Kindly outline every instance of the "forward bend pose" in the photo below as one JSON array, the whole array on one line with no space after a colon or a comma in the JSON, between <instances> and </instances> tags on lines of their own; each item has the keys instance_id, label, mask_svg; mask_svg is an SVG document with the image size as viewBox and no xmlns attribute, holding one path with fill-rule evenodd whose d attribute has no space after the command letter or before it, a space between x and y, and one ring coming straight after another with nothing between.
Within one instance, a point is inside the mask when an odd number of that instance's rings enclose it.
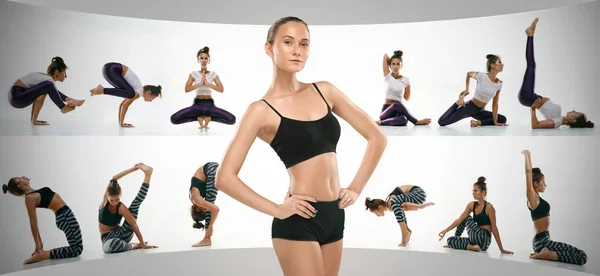
<instances>
[{"instance_id":1,"label":"forward bend pose","mask_svg":"<svg viewBox=\"0 0 600 276\"><path fill-rule=\"evenodd\" d=\"M508 126L507 119L504 115L498 113L499 106L498 104L503 81L496 77L503 69L504 65L501 60L497 55L490 54L486 56L487 60L486 64L487 72L477 72L471 71L467 73L465 90L460 93L457 101L439 118L438 123L441 127L453 124L468 117L475 119L470 121L470 126L472 127L493 125L498 126ZM463 100L469 93L470 78L477 80L476 90L472 99L466 102ZM492 101L492 112L484 109L491 99Z\"/></svg>"},{"instance_id":2,"label":"forward bend pose","mask_svg":"<svg viewBox=\"0 0 600 276\"><path fill-rule=\"evenodd\" d=\"M548 202L541 198L539 194L545 192L546 186L545 177L539 168L532 168L531 155L527 149L522 152L525 157L526 183L526 191L527 203L536 233L533 239L532 246L534 253L530 254L530 258L555 261L580 265L584 265L587 261L587 255L584 251L573 246L562 242L553 241L550 236L549 232L550 220L550 206Z\"/></svg>"},{"instance_id":3,"label":"forward bend pose","mask_svg":"<svg viewBox=\"0 0 600 276\"><path fill-rule=\"evenodd\" d=\"M574 110L566 113L566 115L562 115L562 110L561 106L555 103L548 98L539 95L534 92L536 63L534 57L534 48L533 44L534 38L534 33L539 19L537 17L526 30L527 37L526 54L527 68L524 76L523 83L518 96L519 102L524 106L531 108L531 127L534 129L553 128L557 128L563 125L567 125L573 128L593 128L595 123L588 121L585 114ZM536 118L536 109L544 116L544 120L540 121Z\"/></svg>"},{"instance_id":4,"label":"forward bend pose","mask_svg":"<svg viewBox=\"0 0 600 276\"><path fill-rule=\"evenodd\" d=\"M296 80L296 74L302 70L309 56L310 36L307 24L301 19L294 17L285 17L277 20L269 29L264 49L273 62L273 78L271 86L261 100L249 105L223 158L217 174L217 188L242 203L262 213L274 217L272 225L272 242L284 275L337 275L341 260L345 215L345 208L353 204L366 185L377 165L387 144L387 138L379 127L330 82L303 83ZM275 151L285 166L290 177L289 189L282 204L277 204L256 193L239 178L238 174L256 137L268 143ZM345 120L367 140L366 152L359 169L351 183L345 188L340 188L336 154L336 146L341 133L341 127L334 114Z\"/></svg>"},{"instance_id":5,"label":"forward bend pose","mask_svg":"<svg viewBox=\"0 0 600 276\"><path fill-rule=\"evenodd\" d=\"M116 253L139 249L157 248L155 246L149 245L145 242L137 223L138 214L140 206L147 194L153 169L143 163L139 163L130 168L114 176L106 189L102 203L99 208L99 228L101 236L102 245L104 253ZM120 201L121 193L121 187L117 180L137 170L142 170L145 175L143 182L136 197L128 208ZM129 243L135 234L139 241L138 245ZM123 225L120 224L122 218L126 219Z\"/></svg>"},{"instance_id":6,"label":"forward bend pose","mask_svg":"<svg viewBox=\"0 0 600 276\"><path fill-rule=\"evenodd\" d=\"M213 203L215 203L218 192L215 186L215 176L219 166L218 162L208 162L197 169L192 178L189 194L192 203L191 210L191 216L194 222L193 227L199 229L205 229L205 236L201 241L193 245L193 247L211 246L211 238L216 220L220 209ZM205 224L202 223L203 220Z\"/></svg>"},{"instance_id":7,"label":"forward bend pose","mask_svg":"<svg viewBox=\"0 0 600 276\"><path fill-rule=\"evenodd\" d=\"M63 114L73 111L76 107L80 106L86 101L71 98L62 93L56 86L56 81L63 82L67 77L66 72L68 68L61 57L54 57L47 69L46 73L34 72L28 74L15 81L8 95L8 102L15 108L21 109L32 105L31 122L34 125L49 125L47 121L38 120L38 116L44 103L46 96L49 96L56 106L60 109Z\"/></svg>"},{"instance_id":8,"label":"forward bend pose","mask_svg":"<svg viewBox=\"0 0 600 276\"><path fill-rule=\"evenodd\" d=\"M370 199L368 196L365 201L366 208L379 217L384 215L386 211L393 211L395 215L396 219L400 226L402 234L402 241L398 246L406 246L410 239L412 232L408 226L405 214L406 211L416 211L435 204L431 202L425 202L427 196L425 191L421 187L413 185L403 185L395 188L388 196L385 200L379 199Z\"/></svg>"},{"instance_id":9,"label":"forward bend pose","mask_svg":"<svg viewBox=\"0 0 600 276\"><path fill-rule=\"evenodd\" d=\"M30 224L31 231L35 244L35 248L33 254L23 264L33 263L51 259L57 259L72 258L80 256L83 250L83 243L81 230L77 220L73 212L57 192L56 194L50 187L45 187L35 190L30 185L30 179L24 176L11 178L8 183L3 185L2 189L4 194L8 192L15 196L24 197ZM45 251L39 230L36 209L41 208L50 210L54 212L56 224L57 228L64 232L69 245Z\"/></svg>"},{"instance_id":10,"label":"forward bend pose","mask_svg":"<svg viewBox=\"0 0 600 276\"><path fill-rule=\"evenodd\" d=\"M492 233L502 254L513 254L513 252L504 249L496 222L496 211L493 205L484 199L487 194L487 186L485 177L479 177L477 181L473 186L473 196L475 201L469 203L459 218L454 221L451 225L439 233L440 240L451 230L456 227L455 235L447 239L448 244L443 247L463 250L467 250L480 252L487 251L491 243ZM461 237L465 229L469 237Z\"/></svg>"},{"instance_id":11,"label":"forward bend pose","mask_svg":"<svg viewBox=\"0 0 600 276\"><path fill-rule=\"evenodd\" d=\"M104 88L101 84L90 90L91 96L100 95L109 95L124 98L119 107L118 120L120 127L133 127L133 125L124 122L126 114L130 105L137 99L142 98L147 102L151 102L158 97L162 97L162 87L153 85L143 85L139 78L130 68L123 64L115 62L105 63L102 69L103 78L115 88Z\"/></svg>"},{"instance_id":12,"label":"forward bend pose","mask_svg":"<svg viewBox=\"0 0 600 276\"><path fill-rule=\"evenodd\" d=\"M399 71L403 65L403 59L402 61L403 51L397 50L390 59L386 53L383 58L383 69L384 79L387 86L385 102L381 111L380 120L376 122L378 125L389 126L406 126L409 121L416 125L427 125L431 123L431 119L427 118L418 120L410 113L402 103L403 99L407 101L410 99L411 91L410 81L408 77L400 74Z\"/></svg>"},{"instance_id":13,"label":"forward bend pose","mask_svg":"<svg viewBox=\"0 0 600 276\"><path fill-rule=\"evenodd\" d=\"M218 74L214 71L210 71L206 68L210 61L209 47L205 46L197 52L197 59L201 66L200 71L192 71L189 76L185 86L185 93L196 90L196 96L192 105L178 111L171 116L171 120L172 124L180 124L197 121L200 125L199 129L209 129L208 124L211 120L220 123L231 125L235 124L236 118L233 114L225 110L215 106L211 93L212 89L223 94L224 90L223 85L219 78Z\"/></svg>"}]
</instances>

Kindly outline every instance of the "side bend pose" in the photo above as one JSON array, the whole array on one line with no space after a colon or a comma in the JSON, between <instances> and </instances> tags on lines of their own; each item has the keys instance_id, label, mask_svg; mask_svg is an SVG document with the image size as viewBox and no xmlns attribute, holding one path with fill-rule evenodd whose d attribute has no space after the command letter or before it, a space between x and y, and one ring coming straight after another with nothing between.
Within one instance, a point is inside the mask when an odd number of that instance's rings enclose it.
<instances>
[{"instance_id":1,"label":"side bend pose","mask_svg":"<svg viewBox=\"0 0 600 276\"><path fill-rule=\"evenodd\" d=\"M534 92L536 63L534 57L534 33L539 19L535 18L531 25L525 31L527 35L526 56L527 66L524 77L522 86L518 95L519 102L524 106L531 108L531 126L533 129L556 128L566 124L572 128L594 128L594 123L588 120L585 114L574 110L566 113L566 115L562 115L562 107L552 101L548 98L539 95ZM536 109L544 116L544 120L540 121L536 118Z\"/></svg>"},{"instance_id":2,"label":"side bend pose","mask_svg":"<svg viewBox=\"0 0 600 276\"><path fill-rule=\"evenodd\" d=\"M416 211L435 204L431 202L425 202L427 196L425 191L421 187L413 185L403 185L395 188L388 196L385 200L379 199L371 199L367 197L365 202L366 208L379 217L384 216L386 211L393 211L395 215L396 219L400 226L402 234L402 241L398 246L406 246L408 243L412 234L412 230L408 226L405 214L406 211Z\"/></svg>"},{"instance_id":3,"label":"side bend pose","mask_svg":"<svg viewBox=\"0 0 600 276\"><path fill-rule=\"evenodd\" d=\"M8 192L15 196L24 197L30 224L31 231L35 244L35 248L33 254L23 264L33 263L51 259L60 259L77 257L81 255L83 251L83 243L81 230L77 220L73 212L61 197L61 196L48 187L44 187L36 190L30 186L30 179L24 176L11 178L8 183L3 185L2 189L4 194ZM36 211L37 207L53 211L55 215L55 219L57 228L64 232L69 245L64 247L56 248L45 251L39 230Z\"/></svg>"},{"instance_id":4,"label":"side bend pose","mask_svg":"<svg viewBox=\"0 0 600 276\"><path fill-rule=\"evenodd\" d=\"M273 62L273 78L271 86L261 100L251 103L247 109L237 131L224 156L217 174L217 188L238 201L262 213L274 217L272 225L272 242L284 275L337 275L341 261L345 214L345 208L354 203L373 173L386 147L387 139L380 127L333 85L329 82L303 83L297 80L296 74L302 70L309 56L310 36L307 24L297 17L285 17L277 20L269 29L264 49ZM257 137L271 146L284 164L290 177L289 189L283 204L277 204L256 193L239 178L238 174L252 145ZM367 140L366 151L359 170L348 187L340 188L336 154L336 146L341 133L341 127L334 114L345 120Z\"/></svg>"},{"instance_id":5,"label":"side bend pose","mask_svg":"<svg viewBox=\"0 0 600 276\"><path fill-rule=\"evenodd\" d=\"M205 236L201 241L193 245L193 247L211 246L211 238L216 220L220 209L214 204L216 200L218 192L215 186L215 176L219 166L218 162L208 162L197 169L192 178L189 194L192 205L190 209L191 215L194 222L193 227L199 229L205 229ZM202 223L204 220L205 224Z\"/></svg>"},{"instance_id":6,"label":"side bend pose","mask_svg":"<svg viewBox=\"0 0 600 276\"><path fill-rule=\"evenodd\" d=\"M143 85L139 78L130 68L123 64L115 62L105 63L102 69L102 74L106 81L115 88L104 88L101 84L90 90L91 96L100 95L109 95L124 98L119 107L118 120L120 127L133 127L133 125L124 122L126 114L130 105L137 99L142 98L147 102L151 102L158 97L162 97L162 87L153 85Z\"/></svg>"},{"instance_id":7,"label":"side bend pose","mask_svg":"<svg viewBox=\"0 0 600 276\"><path fill-rule=\"evenodd\" d=\"M171 116L171 120L172 124L182 124L197 121L200 125L199 129L209 129L208 124L211 120L220 123L231 125L235 124L236 118L233 114L225 110L215 106L214 101L211 95L211 89L223 94L224 90L223 85L218 75L215 71L209 71L207 67L210 61L209 47L205 47L199 50L197 54L197 59L201 66L200 71L192 71L189 76L185 86L185 93L196 90L196 96L192 105L178 111Z\"/></svg>"},{"instance_id":8,"label":"side bend pose","mask_svg":"<svg viewBox=\"0 0 600 276\"><path fill-rule=\"evenodd\" d=\"M116 253L139 249L157 248L155 246L149 245L145 242L137 223L139 209L141 204L147 195L148 190L153 169L143 163L139 163L130 168L116 175L111 179L103 197L103 201L98 210L99 228L101 236L102 245L104 253ZM140 188L136 197L128 208L120 201L121 193L121 187L117 180L137 170L142 170L145 175L144 180ZM131 244L130 242L134 234L138 237L139 244ZM120 225L122 218L126 218L124 224Z\"/></svg>"},{"instance_id":9,"label":"side bend pose","mask_svg":"<svg viewBox=\"0 0 600 276\"><path fill-rule=\"evenodd\" d=\"M384 79L387 86L385 102L381 111L380 120L376 122L378 125L389 126L406 126L409 121L416 125L427 125L431 123L431 119L427 118L418 120L410 113L402 103L403 99L407 101L410 99L411 91L410 81L408 77L400 74L399 71L403 66L403 59L402 61L403 51L397 50L390 59L386 53L383 58L383 69Z\"/></svg>"},{"instance_id":10,"label":"side bend pose","mask_svg":"<svg viewBox=\"0 0 600 276\"><path fill-rule=\"evenodd\" d=\"M465 90L460 93L457 101L439 118L438 123L441 127L453 124L468 117L475 119L470 122L471 127L495 125L496 126L508 126L507 119L504 115L498 113L499 106L498 104L503 81L496 77L503 69L504 65L499 56L488 53L486 66L488 72L477 72L471 71L467 73ZM469 94L470 78L477 80L476 90L472 99L466 102L463 99ZM484 109L491 99L492 101L492 112Z\"/></svg>"},{"instance_id":11,"label":"side bend pose","mask_svg":"<svg viewBox=\"0 0 600 276\"><path fill-rule=\"evenodd\" d=\"M81 106L86 100L78 100L68 97L56 88L56 81L62 82L68 77L66 72L68 68L61 57L54 57L47 69L46 73L36 72L32 72L15 81L8 95L8 101L14 108L21 109L29 106L33 104L30 120L33 125L49 125L47 121L38 120L38 116L44 103L45 98L49 95L50 98L63 114L73 111L76 107Z\"/></svg>"},{"instance_id":12,"label":"side bend pose","mask_svg":"<svg viewBox=\"0 0 600 276\"><path fill-rule=\"evenodd\" d=\"M473 196L475 201L469 203L459 218L454 221L451 225L439 233L440 242L446 234L448 232L456 227L455 235L447 239L448 244L443 247L463 250L467 250L480 252L488 250L491 243L491 237L492 233L502 254L513 254L513 252L504 249L500 236L496 221L496 211L493 205L489 202L485 200L487 193L487 185L483 176L478 178L477 182L473 186ZM469 237L461 237L465 229ZM470 213L474 214L471 217Z\"/></svg>"},{"instance_id":13,"label":"side bend pose","mask_svg":"<svg viewBox=\"0 0 600 276\"><path fill-rule=\"evenodd\" d=\"M546 186L545 177L539 168L532 168L531 155L527 149L522 152L525 157L526 183L526 191L527 203L536 233L533 239L532 246L534 253L530 254L530 258L536 259L562 262L580 265L584 265L587 261L587 255L584 251L573 246L562 242L553 241L550 236L549 232L550 218L550 206L548 202L541 198L539 194L545 192Z\"/></svg>"}]
</instances>

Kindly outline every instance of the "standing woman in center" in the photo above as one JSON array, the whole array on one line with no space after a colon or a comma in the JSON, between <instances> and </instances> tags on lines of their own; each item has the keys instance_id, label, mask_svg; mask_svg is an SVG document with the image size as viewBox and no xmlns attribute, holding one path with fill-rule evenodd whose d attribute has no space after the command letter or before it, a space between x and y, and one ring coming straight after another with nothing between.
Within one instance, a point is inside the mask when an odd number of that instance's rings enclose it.
<instances>
[{"instance_id":1,"label":"standing woman in center","mask_svg":"<svg viewBox=\"0 0 600 276\"><path fill-rule=\"evenodd\" d=\"M285 17L277 20L269 29L264 49L273 62L273 79L270 87L260 101L255 101L249 105L223 158L217 174L216 184L218 189L238 201L264 214L274 217L272 225L272 243L284 275L312 275L316 276L337 275L341 260L345 213L344 209L354 203L373 173L387 144L387 138L379 127L370 119L368 115L356 106L339 90L329 82L304 83L297 80L296 75L304 67L309 55L310 35L307 24L301 19L294 17ZM290 177L289 189L282 204L274 203L255 192L240 179L238 174L256 137L269 144L284 164ZM351 183L345 188L341 188L337 167L336 148L341 132L340 124L334 113L346 121L368 141L366 151L359 169Z\"/></svg>"}]
</instances>

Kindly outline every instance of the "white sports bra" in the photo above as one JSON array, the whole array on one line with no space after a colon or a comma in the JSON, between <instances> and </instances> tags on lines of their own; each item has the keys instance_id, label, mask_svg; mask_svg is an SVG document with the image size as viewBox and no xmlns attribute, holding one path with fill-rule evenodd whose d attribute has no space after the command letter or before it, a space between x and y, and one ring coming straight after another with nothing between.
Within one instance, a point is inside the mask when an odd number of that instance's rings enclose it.
<instances>
[{"instance_id":1,"label":"white sports bra","mask_svg":"<svg viewBox=\"0 0 600 276\"><path fill-rule=\"evenodd\" d=\"M143 93L144 91L143 86L140 80L136 74L130 69L132 68L127 68L127 72L124 76L124 78L133 89L136 92L141 96L143 97Z\"/></svg>"},{"instance_id":2,"label":"white sports bra","mask_svg":"<svg viewBox=\"0 0 600 276\"><path fill-rule=\"evenodd\" d=\"M389 99L399 101L403 101L403 97L406 87L410 85L410 81L408 77L404 76L402 78L398 79L392 76L391 70L387 75L385 75L384 79L387 85L386 95L386 99Z\"/></svg>"},{"instance_id":3,"label":"white sports bra","mask_svg":"<svg viewBox=\"0 0 600 276\"><path fill-rule=\"evenodd\" d=\"M45 81L51 81L54 85L55 83L51 76L38 72L32 72L18 79L22 82L29 88L38 84Z\"/></svg>"},{"instance_id":4,"label":"white sports bra","mask_svg":"<svg viewBox=\"0 0 600 276\"><path fill-rule=\"evenodd\" d=\"M561 106L549 100L545 104L541 106L539 110L546 120L553 120L555 124L555 128L557 128L561 126L563 121L562 110Z\"/></svg>"},{"instance_id":5,"label":"white sports bra","mask_svg":"<svg viewBox=\"0 0 600 276\"><path fill-rule=\"evenodd\" d=\"M473 97L474 98L484 103L488 103L496 94L496 92L502 88L503 82L500 80L496 83L493 82L485 72L478 72L477 79L477 83L476 90Z\"/></svg>"},{"instance_id":6,"label":"white sports bra","mask_svg":"<svg viewBox=\"0 0 600 276\"><path fill-rule=\"evenodd\" d=\"M206 85L202 85L196 89L196 94L199 95L211 95L212 89ZM194 78L194 84L200 83L202 80L202 74L198 71L193 71L189 74ZM207 74L206 75L206 79L208 83L213 83L215 78L217 77L217 73L215 71L211 71Z\"/></svg>"}]
</instances>

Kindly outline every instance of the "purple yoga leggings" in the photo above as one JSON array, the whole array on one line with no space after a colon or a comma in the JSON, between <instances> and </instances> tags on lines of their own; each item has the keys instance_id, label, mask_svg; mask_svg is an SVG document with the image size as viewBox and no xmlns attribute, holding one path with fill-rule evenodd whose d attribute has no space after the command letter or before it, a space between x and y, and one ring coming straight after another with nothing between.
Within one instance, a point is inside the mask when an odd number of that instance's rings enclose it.
<instances>
[{"instance_id":1,"label":"purple yoga leggings","mask_svg":"<svg viewBox=\"0 0 600 276\"><path fill-rule=\"evenodd\" d=\"M521 104L527 107L531 107L531 106L538 98L542 98L542 96L538 95L534 92L535 77L535 73L536 65L534 58L533 36L528 36L527 40L526 53L527 68L526 69L523 81L522 86L518 95L518 99Z\"/></svg>"},{"instance_id":2,"label":"purple yoga leggings","mask_svg":"<svg viewBox=\"0 0 600 276\"><path fill-rule=\"evenodd\" d=\"M47 93L56 106L61 110L66 104L63 102L67 100L67 96L57 90L53 82L49 81L44 81L40 83L35 85L28 88L24 88L19 86L13 86L8 94L8 99L10 104L14 107L20 109L24 108L34 103L37 98Z\"/></svg>"},{"instance_id":3,"label":"purple yoga leggings","mask_svg":"<svg viewBox=\"0 0 600 276\"><path fill-rule=\"evenodd\" d=\"M116 88L104 88L104 94L109 95L115 96L123 98L133 98L136 93L122 75L123 71L123 66L119 63L111 62L104 65L102 69L103 76L107 82Z\"/></svg>"},{"instance_id":4,"label":"purple yoga leggings","mask_svg":"<svg viewBox=\"0 0 600 276\"><path fill-rule=\"evenodd\" d=\"M231 125L235 124L236 120L235 116L229 112L220 108L216 107L213 99L199 99L195 98L192 106L182 109L178 111L171 116L171 120L172 124L180 124L197 121L197 117L211 117L211 121Z\"/></svg>"},{"instance_id":5,"label":"purple yoga leggings","mask_svg":"<svg viewBox=\"0 0 600 276\"><path fill-rule=\"evenodd\" d=\"M468 117L471 117L477 120L481 121L481 125L494 125L493 117L493 113L477 106L470 100L465 102L464 106L460 107L455 103L439 118L438 123L441 126L445 126L450 125ZM498 122L503 124L507 122L507 119L504 115L498 114Z\"/></svg>"},{"instance_id":6,"label":"purple yoga leggings","mask_svg":"<svg viewBox=\"0 0 600 276\"><path fill-rule=\"evenodd\" d=\"M417 120L414 116L413 117L410 113L401 102L397 101L390 105L384 104L380 116L381 126L406 126L409 120L412 124L416 124Z\"/></svg>"}]
</instances>

